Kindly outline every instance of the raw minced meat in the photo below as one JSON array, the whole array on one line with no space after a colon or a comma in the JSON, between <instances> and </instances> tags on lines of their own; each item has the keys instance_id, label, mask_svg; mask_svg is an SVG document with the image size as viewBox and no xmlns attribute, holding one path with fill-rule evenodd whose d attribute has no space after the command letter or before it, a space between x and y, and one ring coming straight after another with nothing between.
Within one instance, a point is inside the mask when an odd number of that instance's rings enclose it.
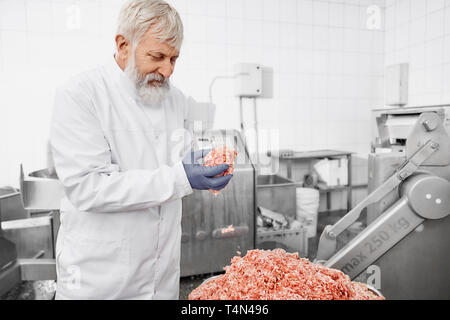
<instances>
[{"instance_id":1,"label":"raw minced meat","mask_svg":"<svg viewBox=\"0 0 450 320\"><path fill-rule=\"evenodd\" d=\"M217 176L222 176L229 175L233 174L234 170L234 164L237 153L235 150L227 148L228 147L224 146L223 147L212 150L209 154L204 157L204 166L216 166L222 164L228 164L229 168L224 172ZM216 195L221 192L213 190L213 194Z\"/></svg>"},{"instance_id":2,"label":"raw minced meat","mask_svg":"<svg viewBox=\"0 0 450 320\"><path fill-rule=\"evenodd\" d=\"M384 299L371 292L365 285L351 281L349 277L340 271L315 264L304 258L299 258L297 253L287 253L281 249L272 250L254 250L248 251L245 257L236 256L232 258L231 265L224 268L225 273L203 284L191 292L189 300L361 300Z\"/></svg>"}]
</instances>

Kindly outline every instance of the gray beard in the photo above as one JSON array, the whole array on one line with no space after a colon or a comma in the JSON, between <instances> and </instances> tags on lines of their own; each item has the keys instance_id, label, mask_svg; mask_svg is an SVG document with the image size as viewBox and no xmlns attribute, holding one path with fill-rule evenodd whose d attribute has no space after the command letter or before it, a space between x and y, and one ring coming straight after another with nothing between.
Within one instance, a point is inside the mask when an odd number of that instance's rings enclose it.
<instances>
[{"instance_id":1,"label":"gray beard","mask_svg":"<svg viewBox=\"0 0 450 320\"><path fill-rule=\"evenodd\" d=\"M170 89L170 83L169 79L162 76L156 73L151 73L144 76L140 74L135 63L134 53L124 71L125 73L135 85L138 95L141 99L144 104L151 105L156 105L161 103L166 97ZM155 86L151 86L148 82L153 80L161 81L161 85Z\"/></svg>"}]
</instances>

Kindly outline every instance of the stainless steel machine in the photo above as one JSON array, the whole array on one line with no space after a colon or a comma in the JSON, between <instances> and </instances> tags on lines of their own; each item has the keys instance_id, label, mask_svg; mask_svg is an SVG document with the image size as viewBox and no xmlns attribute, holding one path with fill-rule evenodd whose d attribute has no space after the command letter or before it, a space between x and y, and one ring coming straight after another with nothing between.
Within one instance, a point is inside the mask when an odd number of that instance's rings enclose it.
<instances>
[{"instance_id":1,"label":"stainless steel machine","mask_svg":"<svg viewBox=\"0 0 450 320\"><path fill-rule=\"evenodd\" d=\"M51 211L59 207L59 203L48 199L56 199L59 195L56 191L60 190L59 181L46 170L36 172L25 178L21 167L21 190L0 196L1 208L5 210L0 210L0 295L4 294L22 281L56 280L56 273L54 256L54 246L59 225L59 216L57 211ZM6 207L3 208L3 204L6 199ZM3 217L2 212L9 212Z\"/></svg>"},{"instance_id":2,"label":"stainless steel machine","mask_svg":"<svg viewBox=\"0 0 450 320\"><path fill-rule=\"evenodd\" d=\"M434 113L439 117L443 124L445 130L450 136L450 105L445 105L441 106L414 107L402 108L378 109L372 111L372 122L377 125L374 127L372 149L372 153L377 153L382 152L387 149L389 151L405 152L406 146L406 141L419 118L423 113L428 112Z\"/></svg>"},{"instance_id":3,"label":"stainless steel machine","mask_svg":"<svg viewBox=\"0 0 450 320\"><path fill-rule=\"evenodd\" d=\"M403 108L387 110L380 110L376 117L379 131L379 136L373 148L382 148L384 153L374 153L369 156L369 195L360 203L334 225L326 227L320 238L317 259L329 267L340 269L354 279L372 266L379 266L382 293L389 299L450 299L450 148L448 106L423 108ZM361 216L362 211L367 208L367 227L338 252L336 252L336 238Z\"/></svg>"},{"instance_id":4,"label":"stainless steel machine","mask_svg":"<svg viewBox=\"0 0 450 320\"><path fill-rule=\"evenodd\" d=\"M228 186L217 195L209 191L196 191L183 199L182 234L181 265L181 275L186 276L211 273L223 271L223 267L230 264L231 258L239 254L245 255L246 251L254 248L255 242L255 170L240 134L237 130L214 130L195 133L194 140L196 149L207 149L224 146L235 149L238 153L235 163L234 176Z\"/></svg>"}]
</instances>

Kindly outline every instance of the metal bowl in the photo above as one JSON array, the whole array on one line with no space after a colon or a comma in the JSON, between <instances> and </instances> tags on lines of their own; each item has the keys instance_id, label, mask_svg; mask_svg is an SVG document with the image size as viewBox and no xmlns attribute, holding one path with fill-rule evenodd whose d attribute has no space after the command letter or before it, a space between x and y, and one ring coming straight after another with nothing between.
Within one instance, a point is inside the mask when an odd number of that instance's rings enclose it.
<instances>
[{"instance_id":1,"label":"metal bowl","mask_svg":"<svg viewBox=\"0 0 450 320\"><path fill-rule=\"evenodd\" d=\"M217 276L213 276L204 280L201 284L202 285L203 285L214 279L219 277L220 276L222 275L215 275Z\"/></svg>"},{"instance_id":2,"label":"metal bowl","mask_svg":"<svg viewBox=\"0 0 450 320\"><path fill-rule=\"evenodd\" d=\"M367 284L360 282L356 282L359 284L363 285L365 287L374 294L378 296L378 297L382 297L384 298L383 294L380 291L373 287Z\"/></svg>"}]
</instances>

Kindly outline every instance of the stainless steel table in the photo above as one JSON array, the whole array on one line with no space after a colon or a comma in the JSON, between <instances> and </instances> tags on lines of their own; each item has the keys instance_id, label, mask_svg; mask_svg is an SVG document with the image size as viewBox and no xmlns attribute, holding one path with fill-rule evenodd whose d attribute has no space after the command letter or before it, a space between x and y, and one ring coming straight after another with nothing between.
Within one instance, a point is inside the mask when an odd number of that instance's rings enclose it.
<instances>
[{"instance_id":1,"label":"stainless steel table","mask_svg":"<svg viewBox=\"0 0 450 320\"><path fill-rule=\"evenodd\" d=\"M350 210L352 206L352 184L351 167L352 153L347 151L327 150L316 150L318 151L293 152L289 154L281 154L279 158L280 162L286 162L287 168L287 177L292 180L293 178L292 169L294 162L299 161L309 161L314 160L327 159L346 158L348 161L348 185L345 186L329 187L322 185L318 186L321 192L325 192L327 197L327 210L331 210L330 209L331 198L330 193L334 191L347 190L347 210Z\"/></svg>"}]
</instances>

